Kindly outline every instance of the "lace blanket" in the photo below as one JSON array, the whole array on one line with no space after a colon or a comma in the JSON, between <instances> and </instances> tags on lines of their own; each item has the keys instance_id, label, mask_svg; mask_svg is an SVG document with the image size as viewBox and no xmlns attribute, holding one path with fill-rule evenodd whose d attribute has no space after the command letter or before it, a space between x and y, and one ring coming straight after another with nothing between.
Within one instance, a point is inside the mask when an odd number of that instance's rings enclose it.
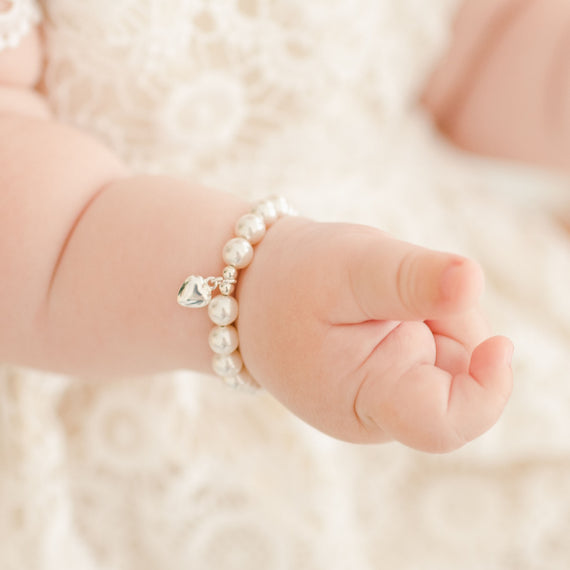
<instances>
[{"instance_id":1,"label":"lace blanket","mask_svg":"<svg viewBox=\"0 0 570 570\"><path fill-rule=\"evenodd\" d=\"M457 0L140 0L102 1L49 0L44 7L47 51L46 90L58 118L82 127L108 143L137 171L168 173L191 178L253 198L277 191L288 196L303 213L322 220L344 220L377 225L403 238L473 256L484 265L489 280L484 302L496 330L515 339L516 389L502 422L482 439L450 457L430 457L393 445L365 449L332 441L296 420L265 393L253 397L227 392L214 381L188 372L110 382L95 378L67 378L7 367L0 368L0 565L3 570L157 570L413 569L560 570L569 568L570 502L570 297L569 239L549 221L548 207L568 183L539 172L464 156L441 142L413 101L445 42ZM539 195L545 207L535 207Z\"/></svg>"}]
</instances>

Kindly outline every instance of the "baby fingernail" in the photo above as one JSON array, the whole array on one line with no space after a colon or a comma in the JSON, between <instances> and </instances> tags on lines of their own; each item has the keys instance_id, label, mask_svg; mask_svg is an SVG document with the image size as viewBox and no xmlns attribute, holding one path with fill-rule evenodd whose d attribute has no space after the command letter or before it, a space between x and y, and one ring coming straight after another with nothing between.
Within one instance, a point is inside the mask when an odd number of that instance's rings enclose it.
<instances>
[{"instance_id":1,"label":"baby fingernail","mask_svg":"<svg viewBox=\"0 0 570 570\"><path fill-rule=\"evenodd\" d=\"M446 299L451 299L457 294L458 277L461 271L462 265L463 265L461 261L454 261L450 266L446 268L442 276L440 284L441 292L445 300Z\"/></svg>"}]
</instances>

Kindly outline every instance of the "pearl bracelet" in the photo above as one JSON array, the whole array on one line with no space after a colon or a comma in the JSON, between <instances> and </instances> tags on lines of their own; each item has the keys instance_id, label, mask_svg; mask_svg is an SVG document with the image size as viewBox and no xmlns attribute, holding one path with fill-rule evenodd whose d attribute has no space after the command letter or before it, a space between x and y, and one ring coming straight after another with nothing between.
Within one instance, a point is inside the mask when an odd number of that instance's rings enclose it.
<instances>
[{"instance_id":1,"label":"pearl bracelet","mask_svg":"<svg viewBox=\"0 0 570 570\"><path fill-rule=\"evenodd\" d=\"M248 266L253 258L253 246L261 241L270 225L283 216L296 214L284 197L274 197L258 203L251 212L242 216L235 225L235 237L229 240L224 246L222 254L225 265L221 277L206 277L191 275L184 281L178 292L178 302L182 307L197 308L208 307L208 314L214 325L209 335L209 345L213 352L212 367L215 373L229 386L233 388L248 387L254 389L260 387L245 368L238 348L239 344L238 333L234 323L238 316L238 303L233 294L237 280L239 270ZM220 294L212 297L217 288Z\"/></svg>"}]
</instances>

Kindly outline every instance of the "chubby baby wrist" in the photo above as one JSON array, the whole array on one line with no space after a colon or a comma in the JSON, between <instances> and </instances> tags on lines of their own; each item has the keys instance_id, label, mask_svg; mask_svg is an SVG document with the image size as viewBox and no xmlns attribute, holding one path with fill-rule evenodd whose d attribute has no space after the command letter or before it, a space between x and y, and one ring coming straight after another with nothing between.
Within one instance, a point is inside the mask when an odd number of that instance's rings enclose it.
<instances>
[{"instance_id":1,"label":"chubby baby wrist","mask_svg":"<svg viewBox=\"0 0 570 570\"><path fill-rule=\"evenodd\" d=\"M238 302L235 294L240 272L248 267L254 258L254 247L263 240L267 231L281 218L297 214L284 197L277 196L255 203L250 212L243 215L237 220L234 229L234 237L227 241L222 250L222 257L225 265L221 275L206 277L198 275L191 275L185 279L178 292L177 300L180 306L191 308L207 308L208 314L213 326L208 337L208 343L212 352L212 368L215 374L221 378L225 384L233 388L247 388L252 390L259 387L244 365L240 351L239 335L236 324L239 312Z\"/></svg>"}]
</instances>

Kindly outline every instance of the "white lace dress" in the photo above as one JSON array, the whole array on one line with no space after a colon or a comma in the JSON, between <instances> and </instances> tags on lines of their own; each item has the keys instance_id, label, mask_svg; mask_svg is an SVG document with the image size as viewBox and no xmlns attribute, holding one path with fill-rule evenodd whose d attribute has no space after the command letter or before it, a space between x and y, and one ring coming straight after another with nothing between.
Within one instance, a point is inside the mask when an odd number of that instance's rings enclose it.
<instances>
[{"instance_id":1,"label":"white lace dress","mask_svg":"<svg viewBox=\"0 0 570 570\"><path fill-rule=\"evenodd\" d=\"M309 216L374 224L410 240L471 255L483 263L489 280L484 303L498 332L510 335L516 342L516 389L504 419L486 436L457 454L433 458L393 445L365 448L333 442L295 419L267 395L247 396L228 392L215 381L188 372L110 382L96 378L70 378L0 367L0 569L5 570L282 570L399 569L567 570L570 565L570 344L570 244L535 201L553 196L567 183L542 173L465 157L439 140L414 101L424 79L444 45L457 0L57 0L49 0L44 8L48 59L46 82L48 98L57 116L102 138L136 170L190 177L252 198L280 191ZM15 44L14 27L34 15L14 16L15 8L0 14L0 41ZM14 0L7 5L31 6L30 2Z\"/></svg>"}]
</instances>

